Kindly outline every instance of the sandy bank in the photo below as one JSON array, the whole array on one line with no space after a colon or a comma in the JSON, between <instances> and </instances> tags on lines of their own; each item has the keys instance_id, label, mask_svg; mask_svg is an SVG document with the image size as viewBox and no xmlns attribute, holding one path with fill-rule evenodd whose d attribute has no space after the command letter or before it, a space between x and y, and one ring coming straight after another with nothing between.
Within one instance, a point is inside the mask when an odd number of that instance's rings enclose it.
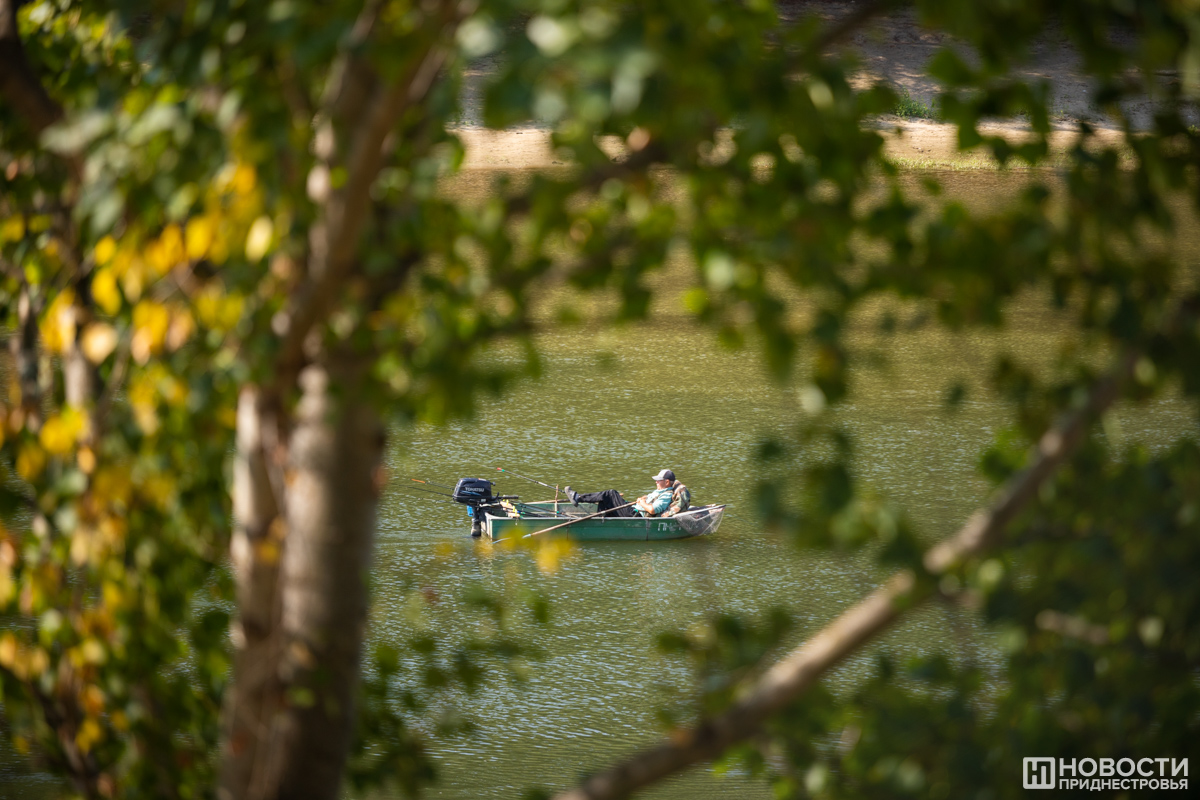
<instances>
[{"instance_id":1,"label":"sandy bank","mask_svg":"<svg viewBox=\"0 0 1200 800\"><path fill-rule=\"evenodd\" d=\"M923 169L995 169L996 163L984 149L958 152L956 127L936 122L893 119L880 120L887 156L901 167ZM552 149L549 130L534 128L500 131L481 128L461 128L457 132L467 149L463 168L509 170L536 169L567 165ZM988 135L1000 135L1015 143L1031 135L1016 124L997 124L980 126L981 132ZM1051 133L1051 152L1063 153L1072 146L1078 134L1065 126ZM623 152L622 142L613 136L600 142L606 152L615 157ZM1119 142L1120 136L1116 131L1100 130L1097 135L1103 141Z\"/></svg>"}]
</instances>

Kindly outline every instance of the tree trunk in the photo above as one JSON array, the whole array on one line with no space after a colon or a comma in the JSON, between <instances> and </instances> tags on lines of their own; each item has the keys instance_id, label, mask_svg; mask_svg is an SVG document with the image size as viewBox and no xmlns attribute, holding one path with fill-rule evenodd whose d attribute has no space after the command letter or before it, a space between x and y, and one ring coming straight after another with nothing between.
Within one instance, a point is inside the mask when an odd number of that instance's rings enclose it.
<instances>
[{"instance_id":1,"label":"tree trunk","mask_svg":"<svg viewBox=\"0 0 1200 800\"><path fill-rule=\"evenodd\" d=\"M367 573L375 526L378 495L377 477L384 444L383 429L372 407L363 399L367 362L343 353L306 368L299 377L302 393L290 449L287 497L288 540L282 564L282 627L284 646L280 668L288 693L279 721L276 763L279 769L279 796L290 798L336 798L354 730L353 700L356 693L367 608Z\"/></svg>"},{"instance_id":2,"label":"tree trunk","mask_svg":"<svg viewBox=\"0 0 1200 800\"><path fill-rule=\"evenodd\" d=\"M275 418L257 387L247 387L240 392L237 414L237 449L233 480L234 530L230 549L236 581L239 616L232 628L235 680L226 693L222 724L222 758L219 796L224 800L249 797L252 783L266 779L261 769L269 745L269 735L282 694L278 672L279 634L279 568L285 532L271 482L265 437L275 430Z\"/></svg>"},{"instance_id":3,"label":"tree trunk","mask_svg":"<svg viewBox=\"0 0 1200 800\"><path fill-rule=\"evenodd\" d=\"M302 393L288 447L287 471L274 488L283 492L286 524L280 519L273 489L270 441L271 415L256 389L243 389L238 410L238 455L235 471L235 533L233 547L241 619L235 629L235 679L225 707L221 799L337 798L354 728L353 699L356 694L367 607L367 572L376 519L379 468L384 442L383 429L373 409L363 398L367 363L350 356L329 358L307 368L299 375Z\"/></svg>"}]
</instances>

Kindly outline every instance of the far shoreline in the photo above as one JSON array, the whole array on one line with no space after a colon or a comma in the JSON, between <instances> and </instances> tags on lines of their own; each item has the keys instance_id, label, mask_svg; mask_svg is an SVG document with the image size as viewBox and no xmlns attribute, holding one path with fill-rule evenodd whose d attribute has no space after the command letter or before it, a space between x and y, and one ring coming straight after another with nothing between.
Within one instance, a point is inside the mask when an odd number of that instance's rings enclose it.
<instances>
[{"instance_id":1,"label":"far shoreline","mask_svg":"<svg viewBox=\"0 0 1200 800\"><path fill-rule=\"evenodd\" d=\"M1002 167L984 146L961 152L957 146L957 126L933 121L885 117L878 120L877 128L885 139L885 153L889 161L899 168L921 170L1001 170L1054 169L1077 141L1079 136L1077 125L1059 125L1049 134L1050 156L1046 161L1033 167L1016 158ZM459 137L465 148L463 170L511 170L544 169L569 166L550 146L551 130L535 127L500 130L477 127L462 127L450 131ZM1032 138L1033 134L1027 127L1011 123L982 123L978 129L984 136L1000 136L1015 144ZM1109 146L1120 146L1123 140L1121 132L1106 128L1095 128L1092 141ZM614 158L619 157L623 149L622 143L614 136L601 144Z\"/></svg>"}]
</instances>

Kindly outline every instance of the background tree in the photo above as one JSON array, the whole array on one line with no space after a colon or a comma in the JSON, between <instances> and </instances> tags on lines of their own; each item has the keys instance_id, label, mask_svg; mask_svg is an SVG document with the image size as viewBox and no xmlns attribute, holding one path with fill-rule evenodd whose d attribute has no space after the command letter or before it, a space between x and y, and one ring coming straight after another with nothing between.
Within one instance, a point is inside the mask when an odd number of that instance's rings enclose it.
<instances>
[{"instance_id":1,"label":"background tree","mask_svg":"<svg viewBox=\"0 0 1200 800\"><path fill-rule=\"evenodd\" d=\"M811 416L799 422L795 443L767 443L761 455L781 476L802 475L802 505L764 484L760 503L769 520L807 546L876 549L898 577L752 686L726 684L667 745L584 784L585 796L619 796L767 730L764 748L732 754L774 774L782 793L946 793L1017 784L985 774L1027 750L1187 755L1195 745L1196 598L1179 566L1195 563L1195 446L1167 454L1111 454L1090 427L1117 397L1196 391L1196 311L1173 239L1196 203L1196 17L1180 3L913 3L922 23L956 37L930 62L961 145L1037 166L1049 158L1048 92L1010 77L1012 67L1050 26L1068 36L1095 80L1095 99L1124 134L1118 145L1082 123L1054 183L1038 172L1009 209L983 214L906 191L869 120L895 106L896 94L882 82L855 90L848 35L903 3L861 3L838 23L781 25L771 3L571 2L120 3L0 2L0 152L5 156L0 231L12 356L3 452L10 508L0 552L0 600L19 622L0 637L5 708L17 746L35 748L84 795L336 795L351 745L384 417L439 419L469 411L473 388L500 389L511 375L478 366L480 344L512 337L529 346L525 372L537 372L531 295L549 281L618 294L617 319L648 313L648 279L678 242L696 266L687 306L727 344L757 343L777 377L802 366ZM1083 345L1044 376L1000 360L994 383L1013 403L1014 434L984 460L1006 492L958 537L927 552L900 512L859 491L851 442L826 410L847 398L852 357L844 333L867 302L899 297L952 329L1003 325L1013 297L1043 295L1076 325ZM796 700L822 673L916 602L935 595L976 605L1016 641L1003 690L984 695L971 668L933 660L914 674L936 688L923 694L888 666L850 703ZM504 54L484 110L489 125L545 122L571 174L536 177L471 207L436 191L464 153L454 133L462 65L491 51ZM389 768L414 789L428 773L400 717L372 709L367 727L388 735ZM750 648L667 639L709 672L741 667L779 638L774 628ZM1019 145L978 132L981 118L1025 115L1032 135ZM1137 131L1121 102L1149 96L1156 113ZM1023 531L1019 546L989 556L1007 529ZM1095 580L1080 580L1075 552L1097 561ZM223 644L228 598L237 597L230 652ZM1134 590L1149 575L1170 589L1150 598ZM1012 442L1040 442L1026 470ZM915 728L924 738L906 759L895 752ZM237 446L231 481L224 474L225 453ZM1119 364L1100 379L1097 357ZM367 696L389 701L374 677Z\"/></svg>"}]
</instances>

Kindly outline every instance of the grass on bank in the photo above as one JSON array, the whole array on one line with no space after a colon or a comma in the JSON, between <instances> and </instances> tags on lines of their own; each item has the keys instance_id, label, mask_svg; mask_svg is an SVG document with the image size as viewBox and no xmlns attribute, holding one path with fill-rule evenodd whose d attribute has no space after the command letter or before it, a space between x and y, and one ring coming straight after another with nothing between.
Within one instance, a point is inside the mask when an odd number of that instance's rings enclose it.
<instances>
[{"instance_id":1,"label":"grass on bank","mask_svg":"<svg viewBox=\"0 0 1200 800\"><path fill-rule=\"evenodd\" d=\"M897 101L892 113L896 116L905 119L923 119L937 121L942 121L942 116L940 110L937 105L936 100L930 103L926 103L914 97L905 89L899 89Z\"/></svg>"}]
</instances>

